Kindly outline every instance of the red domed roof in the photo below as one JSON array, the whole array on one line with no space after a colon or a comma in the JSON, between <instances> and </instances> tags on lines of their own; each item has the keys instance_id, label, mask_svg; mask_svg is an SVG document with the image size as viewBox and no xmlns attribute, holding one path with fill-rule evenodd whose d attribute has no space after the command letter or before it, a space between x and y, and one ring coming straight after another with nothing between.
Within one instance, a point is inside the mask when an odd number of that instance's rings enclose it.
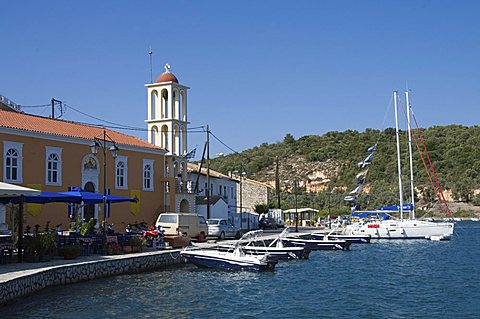
<instances>
[{"instance_id":1,"label":"red domed roof","mask_svg":"<svg viewBox=\"0 0 480 319\"><path fill-rule=\"evenodd\" d=\"M173 73L169 72L165 72L159 76L156 80L156 83L165 82L172 82L179 83L178 79L176 77Z\"/></svg>"}]
</instances>

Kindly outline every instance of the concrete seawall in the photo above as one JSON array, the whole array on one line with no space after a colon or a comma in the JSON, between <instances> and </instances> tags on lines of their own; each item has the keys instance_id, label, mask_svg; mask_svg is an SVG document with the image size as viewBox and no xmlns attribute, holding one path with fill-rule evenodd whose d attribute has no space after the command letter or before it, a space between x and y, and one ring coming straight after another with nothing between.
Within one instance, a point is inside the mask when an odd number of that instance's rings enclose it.
<instances>
[{"instance_id":1,"label":"concrete seawall","mask_svg":"<svg viewBox=\"0 0 480 319\"><path fill-rule=\"evenodd\" d=\"M110 256L97 256L85 260L81 258L71 261L58 260L53 262L42 264L34 264L38 268L33 268L32 264L23 266L27 269L8 272L0 273L0 305L50 286L62 285L116 275L142 272L163 269L171 265L185 263L185 260L179 254L180 250L170 250L168 251L157 251L134 254Z\"/></svg>"}]
</instances>

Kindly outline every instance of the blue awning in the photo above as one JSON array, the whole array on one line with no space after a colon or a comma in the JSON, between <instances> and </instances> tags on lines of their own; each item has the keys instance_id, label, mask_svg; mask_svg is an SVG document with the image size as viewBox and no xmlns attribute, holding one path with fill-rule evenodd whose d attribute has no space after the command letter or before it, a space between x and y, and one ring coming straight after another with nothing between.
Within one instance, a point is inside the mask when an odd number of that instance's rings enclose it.
<instances>
[{"instance_id":1,"label":"blue awning","mask_svg":"<svg viewBox=\"0 0 480 319\"><path fill-rule=\"evenodd\" d=\"M398 205L394 205L390 206L386 206L378 208L378 210L383 211L393 211L397 212L400 210L400 206ZM405 203L407 204L403 204L403 211L411 211L414 209L413 204L409 203Z\"/></svg>"},{"instance_id":2,"label":"blue awning","mask_svg":"<svg viewBox=\"0 0 480 319\"><path fill-rule=\"evenodd\" d=\"M69 194L64 194L56 192L46 192L42 191L39 195L24 195L24 203L34 203L43 204L53 202L76 203L80 203L81 199L77 196L67 195ZM16 197L6 198L0 198L0 203L11 203L18 204L21 200L21 195Z\"/></svg>"},{"instance_id":3,"label":"blue awning","mask_svg":"<svg viewBox=\"0 0 480 319\"><path fill-rule=\"evenodd\" d=\"M351 217L364 218L375 216L378 216L380 219L385 220L389 219L390 216L388 214L372 211L374 212L363 211L365 212L355 212L351 214Z\"/></svg>"},{"instance_id":4,"label":"blue awning","mask_svg":"<svg viewBox=\"0 0 480 319\"><path fill-rule=\"evenodd\" d=\"M103 194L81 191L57 192L42 192L38 195L24 195L24 203L33 203L44 204L53 202L74 203L79 204L83 202L85 204L96 204L103 203ZM106 195L106 203L134 202L137 200L134 198L130 198L110 195ZM0 198L0 203L11 203L18 204L22 198L19 195L18 197L6 198Z\"/></svg>"},{"instance_id":5,"label":"blue awning","mask_svg":"<svg viewBox=\"0 0 480 319\"><path fill-rule=\"evenodd\" d=\"M74 203L78 203L82 202L85 204L98 204L103 203L103 199L104 195L99 193L90 192L82 191L77 191L73 191L63 192L60 193L67 196L73 196L77 198L81 198L79 202L74 201ZM110 195L106 195L106 203L132 202L136 202L138 199Z\"/></svg>"}]
</instances>

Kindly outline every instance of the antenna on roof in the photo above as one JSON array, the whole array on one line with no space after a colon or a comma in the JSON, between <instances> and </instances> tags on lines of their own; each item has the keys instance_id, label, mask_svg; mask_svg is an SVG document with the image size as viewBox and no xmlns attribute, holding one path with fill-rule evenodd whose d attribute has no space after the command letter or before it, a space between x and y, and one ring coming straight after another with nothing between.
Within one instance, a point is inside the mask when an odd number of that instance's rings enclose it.
<instances>
[{"instance_id":1,"label":"antenna on roof","mask_svg":"<svg viewBox=\"0 0 480 319\"><path fill-rule=\"evenodd\" d=\"M151 48L151 45L148 52L149 56L150 64L150 83L154 82L153 81L153 75L152 60L152 56L153 52Z\"/></svg>"}]
</instances>

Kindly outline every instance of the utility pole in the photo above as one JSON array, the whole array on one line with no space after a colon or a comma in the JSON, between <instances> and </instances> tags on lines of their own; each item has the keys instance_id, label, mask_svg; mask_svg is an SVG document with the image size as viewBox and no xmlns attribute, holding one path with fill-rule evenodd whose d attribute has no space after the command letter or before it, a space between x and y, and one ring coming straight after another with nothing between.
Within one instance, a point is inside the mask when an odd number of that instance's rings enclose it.
<instances>
[{"instance_id":1,"label":"utility pole","mask_svg":"<svg viewBox=\"0 0 480 319\"><path fill-rule=\"evenodd\" d=\"M51 119L54 119L55 118L54 113L54 107L56 102L61 104L62 104L62 101L58 100L56 100L56 99L52 97L51 102Z\"/></svg>"},{"instance_id":2,"label":"utility pole","mask_svg":"<svg viewBox=\"0 0 480 319\"><path fill-rule=\"evenodd\" d=\"M277 199L277 205L278 209L281 209L280 194L280 189L279 170L279 160L277 155L276 158L276 163L275 180L275 184Z\"/></svg>"},{"instance_id":3,"label":"utility pole","mask_svg":"<svg viewBox=\"0 0 480 319\"><path fill-rule=\"evenodd\" d=\"M295 211L296 215L295 228L295 232L298 232L298 213L297 196L298 184L298 180L294 180L294 187L295 205Z\"/></svg>"},{"instance_id":4,"label":"utility pole","mask_svg":"<svg viewBox=\"0 0 480 319\"><path fill-rule=\"evenodd\" d=\"M207 174L206 178L207 184L206 190L207 194L206 193L207 203L207 219L210 219L210 164L209 145L209 125L207 125L207 130L206 128L207 135L206 139L207 159L206 163L207 167Z\"/></svg>"}]
</instances>

